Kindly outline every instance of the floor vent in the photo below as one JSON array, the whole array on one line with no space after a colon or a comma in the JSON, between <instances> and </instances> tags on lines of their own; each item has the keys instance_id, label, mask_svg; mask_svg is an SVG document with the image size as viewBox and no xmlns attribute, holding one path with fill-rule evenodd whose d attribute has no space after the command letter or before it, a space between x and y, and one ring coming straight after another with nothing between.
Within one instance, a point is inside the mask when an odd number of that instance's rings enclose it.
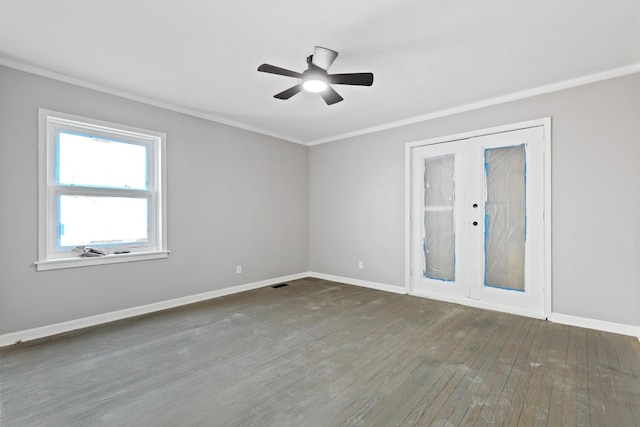
<instances>
[{"instance_id":1,"label":"floor vent","mask_svg":"<svg viewBox=\"0 0 640 427\"><path fill-rule=\"evenodd\" d=\"M283 283L279 284L271 286L271 287L275 289L287 286L290 284L287 283Z\"/></svg>"}]
</instances>

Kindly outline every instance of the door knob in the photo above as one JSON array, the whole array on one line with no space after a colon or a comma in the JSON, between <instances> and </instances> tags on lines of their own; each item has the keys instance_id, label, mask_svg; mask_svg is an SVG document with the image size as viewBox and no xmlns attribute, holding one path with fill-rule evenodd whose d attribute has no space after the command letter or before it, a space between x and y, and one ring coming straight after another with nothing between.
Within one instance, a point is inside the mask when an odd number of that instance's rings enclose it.
<instances>
[{"instance_id":1,"label":"door knob","mask_svg":"<svg viewBox=\"0 0 640 427\"><path fill-rule=\"evenodd\" d=\"M477 221L473 221L472 225L473 224L475 226L479 225L478 224L478 222Z\"/></svg>"}]
</instances>

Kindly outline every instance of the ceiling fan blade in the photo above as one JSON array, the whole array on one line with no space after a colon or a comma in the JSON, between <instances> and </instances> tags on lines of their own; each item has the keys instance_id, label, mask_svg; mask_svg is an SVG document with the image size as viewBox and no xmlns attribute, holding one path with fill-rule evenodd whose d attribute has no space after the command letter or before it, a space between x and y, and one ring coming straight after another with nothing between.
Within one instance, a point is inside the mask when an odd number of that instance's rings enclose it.
<instances>
[{"instance_id":1,"label":"ceiling fan blade","mask_svg":"<svg viewBox=\"0 0 640 427\"><path fill-rule=\"evenodd\" d=\"M294 71L289 70L279 67L268 64L263 64L258 67L258 71L268 73L285 76L298 78L302 78L302 74Z\"/></svg>"},{"instance_id":2,"label":"ceiling fan blade","mask_svg":"<svg viewBox=\"0 0 640 427\"><path fill-rule=\"evenodd\" d=\"M316 46L313 53L312 60L313 65L326 70L330 67L335 60L339 53L333 50L318 46Z\"/></svg>"},{"instance_id":3,"label":"ceiling fan blade","mask_svg":"<svg viewBox=\"0 0 640 427\"><path fill-rule=\"evenodd\" d=\"M286 90L275 95L273 96L276 98L285 100L290 98L298 93L303 90L303 84L298 84Z\"/></svg>"},{"instance_id":4,"label":"ceiling fan blade","mask_svg":"<svg viewBox=\"0 0 640 427\"><path fill-rule=\"evenodd\" d=\"M372 73L348 73L346 74L329 74L327 78L329 83L334 84L354 85L371 86L373 83L373 79L374 77Z\"/></svg>"},{"instance_id":5,"label":"ceiling fan blade","mask_svg":"<svg viewBox=\"0 0 640 427\"><path fill-rule=\"evenodd\" d=\"M344 99L333 89L329 85L326 90L320 92L320 94L326 103L327 105L331 105L341 101Z\"/></svg>"}]
</instances>

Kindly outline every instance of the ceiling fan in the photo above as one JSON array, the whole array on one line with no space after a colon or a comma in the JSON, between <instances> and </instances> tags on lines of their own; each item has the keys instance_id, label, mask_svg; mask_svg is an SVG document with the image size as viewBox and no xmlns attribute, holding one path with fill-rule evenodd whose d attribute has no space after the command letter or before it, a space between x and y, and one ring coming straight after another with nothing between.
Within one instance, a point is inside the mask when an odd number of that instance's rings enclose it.
<instances>
[{"instance_id":1,"label":"ceiling fan","mask_svg":"<svg viewBox=\"0 0 640 427\"><path fill-rule=\"evenodd\" d=\"M373 85L373 74L369 72L363 73L328 74L327 70L335 60L338 55L336 51L322 47L316 46L312 55L307 58L308 69L301 73L289 70L268 64L263 64L258 67L258 71L268 73L297 78L301 79L302 82L275 95L274 98L286 100L290 98L303 90L320 94L328 106L344 100L330 85L335 84L369 86Z\"/></svg>"}]
</instances>

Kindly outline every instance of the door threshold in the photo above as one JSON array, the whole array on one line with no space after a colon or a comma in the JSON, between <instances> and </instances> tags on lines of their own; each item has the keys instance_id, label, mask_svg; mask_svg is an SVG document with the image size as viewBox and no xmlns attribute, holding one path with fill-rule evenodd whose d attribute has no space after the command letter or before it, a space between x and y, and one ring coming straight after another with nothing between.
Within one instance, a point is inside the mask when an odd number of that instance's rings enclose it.
<instances>
[{"instance_id":1,"label":"door threshold","mask_svg":"<svg viewBox=\"0 0 640 427\"><path fill-rule=\"evenodd\" d=\"M543 313L540 313L526 310L516 309L512 307L493 304L469 298L460 298L450 297L418 291L409 291L408 295L462 305L483 309L511 314L538 319L543 320L548 320L548 316Z\"/></svg>"}]
</instances>

